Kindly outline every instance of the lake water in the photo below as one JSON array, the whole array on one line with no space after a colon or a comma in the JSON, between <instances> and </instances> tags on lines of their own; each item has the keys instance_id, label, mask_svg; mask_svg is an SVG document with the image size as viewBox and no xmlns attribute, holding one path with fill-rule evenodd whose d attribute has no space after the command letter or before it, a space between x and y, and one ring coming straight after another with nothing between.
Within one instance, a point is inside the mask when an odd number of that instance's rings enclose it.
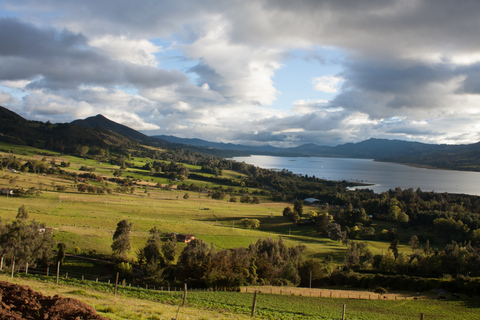
<instances>
[{"instance_id":1,"label":"lake water","mask_svg":"<svg viewBox=\"0 0 480 320\"><path fill-rule=\"evenodd\" d=\"M403 189L412 188L419 188L423 191L458 193L480 195L480 172L474 172L419 168L393 163L379 162L368 159L334 158L314 157L284 157L251 155L247 157L234 157L233 160L250 164L263 168L280 170L285 169L297 174L312 176L326 180L360 182L373 184L367 187L378 193L399 187Z\"/></svg>"}]
</instances>

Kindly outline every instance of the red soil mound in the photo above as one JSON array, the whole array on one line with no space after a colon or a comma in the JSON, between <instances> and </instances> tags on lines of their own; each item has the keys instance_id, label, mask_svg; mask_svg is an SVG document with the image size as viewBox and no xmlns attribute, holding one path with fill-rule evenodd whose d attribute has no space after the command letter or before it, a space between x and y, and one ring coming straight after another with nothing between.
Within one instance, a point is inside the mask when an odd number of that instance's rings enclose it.
<instances>
[{"instance_id":1,"label":"red soil mound","mask_svg":"<svg viewBox=\"0 0 480 320\"><path fill-rule=\"evenodd\" d=\"M7 319L18 320L22 319L43 320L84 320L88 319L109 320L97 314L94 308L84 303L72 298L63 298L56 295L52 297L45 296L40 293L34 291L27 286L22 286L0 281L0 319Z\"/></svg>"}]
</instances>

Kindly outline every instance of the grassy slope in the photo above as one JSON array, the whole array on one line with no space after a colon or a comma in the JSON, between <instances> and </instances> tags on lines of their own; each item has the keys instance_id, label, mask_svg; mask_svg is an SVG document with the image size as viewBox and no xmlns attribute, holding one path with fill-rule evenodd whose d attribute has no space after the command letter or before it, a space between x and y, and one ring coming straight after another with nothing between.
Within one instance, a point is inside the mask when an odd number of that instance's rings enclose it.
<instances>
[{"instance_id":1,"label":"grassy slope","mask_svg":"<svg viewBox=\"0 0 480 320\"><path fill-rule=\"evenodd\" d=\"M157 183L169 183L166 179L148 176L146 171L135 169L127 169L123 176L133 176L149 181L150 187L137 186L133 194L99 194L78 193L72 180L50 175L36 175L29 173L16 174L0 170L0 187L12 186L10 181L17 177L16 187L30 188L31 187L42 188L42 193L37 197L15 198L0 197L0 218L5 219L14 219L21 205L26 205L30 218L40 222L44 222L55 230L55 238L67 244L68 251L73 253L76 247L83 252L95 251L101 254L110 254L111 238L119 220L127 219L133 223L133 231L131 235L132 249L129 256L134 259L136 250L144 245L148 236L148 231L154 226L165 232L191 233L221 249L246 246L260 238L282 236L288 245L306 245L306 257L320 258L331 254L338 263L342 262L345 248L341 243L318 237L311 226L297 226L283 217L281 212L288 203L274 203L262 198L262 204L257 205L228 202L228 199L222 201L209 199L202 193L188 192L190 196L187 200L183 199L184 191L167 191L152 187ZM72 164L67 170L76 171L83 165L96 168L95 174L109 177L118 166L97 162L93 160L66 156L56 154L55 162L68 161ZM9 148L17 152L16 156L23 159L34 157L39 160L45 156L33 154L40 151L27 147L14 147L0 144L0 149ZM261 227L257 230L245 230L241 222L242 218L253 218L261 220ZM370 242L370 249L376 254L388 249L389 244L385 242ZM66 192L55 192L55 186L63 185L67 187ZM134 158L136 165L144 164L147 159ZM225 174L231 177L239 174L227 170ZM190 166L190 171L201 170L199 166ZM107 182L109 187L116 188L115 184ZM206 182L191 181L205 186ZM48 162L54 157L47 156ZM0 157L7 154L0 152Z\"/></svg>"},{"instance_id":2,"label":"grassy slope","mask_svg":"<svg viewBox=\"0 0 480 320\"><path fill-rule=\"evenodd\" d=\"M247 319L250 312L253 298L253 293L223 292L188 292L186 306L178 309L177 305L181 300L181 292L162 292L133 288L119 287L117 296L113 296L113 285L100 284L61 280L59 286L55 286L53 277L47 281L21 278L17 277L11 278L5 275L0 275L0 280L29 286L35 290L51 296L57 294L64 297L70 297L78 299L91 305L101 314L111 319L174 319L179 309L179 315L178 319ZM478 319L480 316L478 299L470 298L443 301L427 299L415 300L355 300L332 298L320 298L316 297L268 294L259 294L257 298L256 318L265 319L340 319L345 303L347 319L356 320L365 320L369 319L384 320L416 319L420 318L420 313L424 313L426 319Z\"/></svg>"}]
</instances>

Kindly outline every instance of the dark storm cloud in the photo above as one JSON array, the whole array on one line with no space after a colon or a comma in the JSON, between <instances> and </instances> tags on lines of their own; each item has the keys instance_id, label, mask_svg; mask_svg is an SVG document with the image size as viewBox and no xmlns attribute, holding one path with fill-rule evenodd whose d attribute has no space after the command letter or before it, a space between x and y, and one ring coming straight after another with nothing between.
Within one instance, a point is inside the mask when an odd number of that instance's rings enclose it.
<instances>
[{"instance_id":1,"label":"dark storm cloud","mask_svg":"<svg viewBox=\"0 0 480 320\"><path fill-rule=\"evenodd\" d=\"M76 34L67 30L59 31L49 28L38 28L30 24L14 19L0 19L0 73L0 80L13 80L28 79L33 81L26 88L35 89L48 89L53 90L70 89L85 85L111 86L118 85L129 85L148 88L165 86L177 83L187 82L186 76L177 71L169 71L147 66L134 65L130 63L114 60L99 50L88 45L86 37L81 34Z\"/></svg>"},{"instance_id":2,"label":"dark storm cloud","mask_svg":"<svg viewBox=\"0 0 480 320\"><path fill-rule=\"evenodd\" d=\"M480 62L471 66L462 67L458 68L458 73L465 76L462 87L457 90L461 93L465 93L480 94Z\"/></svg>"},{"instance_id":3,"label":"dark storm cloud","mask_svg":"<svg viewBox=\"0 0 480 320\"><path fill-rule=\"evenodd\" d=\"M29 80L28 87L21 81L11 85L29 94L36 93L39 105L52 100L51 93L58 101L51 111L61 107L64 100L87 101L85 114L101 105L111 105L112 114L119 114L119 103L123 103L125 112L143 116L151 113L186 136L209 135L215 139L236 135L240 139L263 143L340 142L356 141L371 137L421 137L426 140L473 139L476 135L462 135L466 132L475 132L480 114L477 110L480 87L480 44L478 40L480 1L380 0L325 0L203 1L147 0L140 3L128 0L82 1L24 1L4 0L8 13L20 19L0 19L0 80ZM344 71L333 74L343 78L343 84L335 98L317 97L305 90L289 101L307 101L296 109L286 105L273 80L276 70L303 56L319 60L322 66L341 65ZM190 62L177 69L186 71L171 71L155 67L162 64L162 50L174 50ZM315 56L316 48L331 48L332 56ZM128 101L134 95L136 103L145 107L130 108ZM145 54L146 58L138 60L130 50ZM308 101L330 99L328 103L316 105ZM92 87L92 98L82 86ZM317 77L328 76L321 67ZM30 89L45 89L44 95ZM235 125L225 119L235 117ZM126 49L119 56L117 48Z\"/></svg>"},{"instance_id":4,"label":"dark storm cloud","mask_svg":"<svg viewBox=\"0 0 480 320\"><path fill-rule=\"evenodd\" d=\"M355 60L345 64L346 70L341 74L346 80L344 86L348 88L349 86L364 90L385 93L403 94L420 90L426 85L436 82L445 82L455 76L453 68L449 65L443 64L423 63L419 61L391 60L386 61L378 60Z\"/></svg>"}]
</instances>

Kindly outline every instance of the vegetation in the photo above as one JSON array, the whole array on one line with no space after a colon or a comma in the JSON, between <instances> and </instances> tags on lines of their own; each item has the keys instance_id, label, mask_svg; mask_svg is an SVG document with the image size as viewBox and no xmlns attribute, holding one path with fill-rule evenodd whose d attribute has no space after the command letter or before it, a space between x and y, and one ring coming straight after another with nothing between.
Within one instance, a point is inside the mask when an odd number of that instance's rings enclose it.
<instances>
[{"instance_id":1,"label":"vegetation","mask_svg":"<svg viewBox=\"0 0 480 320\"><path fill-rule=\"evenodd\" d=\"M71 156L53 146L48 150L4 143L0 145L0 185L8 192L0 198L3 222L0 228L0 249L7 266L13 266L14 257L16 268L52 265L55 248L58 261L65 261L67 252L111 263L102 270L109 274L118 273L124 279L156 286L179 285L184 282L194 288L221 288L232 290L249 285L307 286L358 286L372 290L379 287L403 290L407 289L419 291L440 288L479 295L476 277L480 276L480 197L397 189L379 194L366 190L348 191L346 182L325 181L317 178L292 174L286 170L274 171L180 149L163 149L142 145L128 139L113 146L109 144L102 145L89 140L88 144L78 144ZM299 199L315 197L321 202L310 206ZM46 137L61 126L42 126ZM64 262L62 268L76 268Z\"/></svg>"},{"instance_id":2,"label":"vegetation","mask_svg":"<svg viewBox=\"0 0 480 320\"><path fill-rule=\"evenodd\" d=\"M90 282L61 278L59 286L54 286L54 278L39 277L35 278L25 276L12 278L0 275L1 280L11 281L23 285L27 285L36 290L52 296L56 294L81 300L95 307L99 313L111 319L173 319L179 311L179 317L193 319L251 319L250 315L253 298L253 293L248 293L213 291L199 292L189 291L187 297L185 306L179 309L178 305L182 302L182 292L150 290L125 286L119 286L117 296L113 295L114 285L110 284ZM343 304L346 304L346 313L347 319L359 320L370 319L388 320L413 319L419 319L422 312L429 319L477 319L478 315L479 302L477 298L469 298L465 297L445 300L421 299L378 300L337 299L313 297L307 291L303 296L295 295L259 294L257 298L256 319L341 319Z\"/></svg>"}]
</instances>

